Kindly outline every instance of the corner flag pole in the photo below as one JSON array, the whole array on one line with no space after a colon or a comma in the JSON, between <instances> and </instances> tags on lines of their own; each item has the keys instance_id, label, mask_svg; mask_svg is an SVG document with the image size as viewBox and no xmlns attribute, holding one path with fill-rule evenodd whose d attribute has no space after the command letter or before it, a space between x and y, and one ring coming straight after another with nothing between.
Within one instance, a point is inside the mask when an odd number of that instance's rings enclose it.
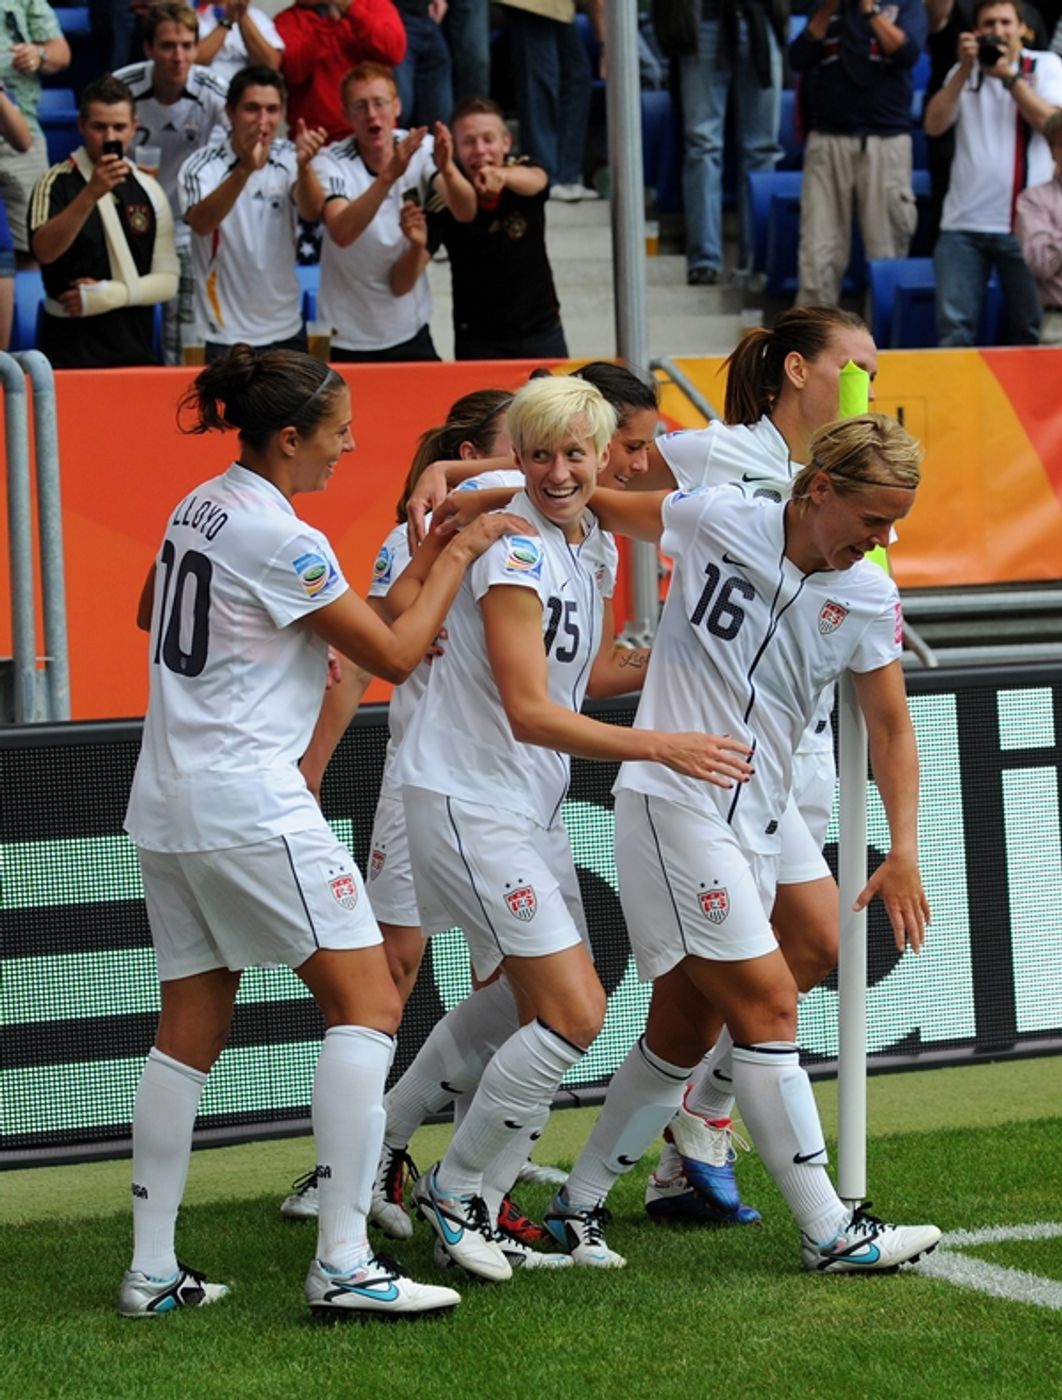
<instances>
[{"instance_id":1,"label":"corner flag pole","mask_svg":"<svg viewBox=\"0 0 1062 1400\"><path fill-rule=\"evenodd\" d=\"M840 916L838 989L838 1195L853 1208L866 1198L866 1149L867 1127L866 1092L866 910L856 913L851 909L867 878L867 787L868 753L866 728L850 673L844 673L839 684L839 816L838 873ZM869 411L869 375L850 361L840 372L839 418L847 418Z\"/></svg>"}]
</instances>

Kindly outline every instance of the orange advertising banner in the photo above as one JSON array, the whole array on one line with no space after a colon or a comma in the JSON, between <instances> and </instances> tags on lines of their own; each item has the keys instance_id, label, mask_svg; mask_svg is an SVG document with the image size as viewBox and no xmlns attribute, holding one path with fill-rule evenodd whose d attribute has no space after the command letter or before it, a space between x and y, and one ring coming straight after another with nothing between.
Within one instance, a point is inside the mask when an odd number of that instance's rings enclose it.
<instances>
[{"instance_id":1,"label":"orange advertising banner","mask_svg":"<svg viewBox=\"0 0 1062 1400\"><path fill-rule=\"evenodd\" d=\"M951 586L1062 578L1062 350L1019 350L889 352L881 354L876 407L899 416L927 448L923 487L890 557L900 587ZM236 450L235 438L184 435L177 429L175 404L191 378L186 369L57 373L57 387L73 711L76 719L142 715L147 697L146 639L133 624L137 600L162 532L166 514L200 480L225 468ZM450 404L463 393L490 385L513 390L527 378L529 362L342 367L353 396L356 452L343 459L325 494L299 497L298 512L330 537L353 587L366 590L379 545L395 521L395 503L421 432L444 421ZM679 365L712 403L722 406L725 383L717 358L679 360ZM0 654L10 654L6 498L0 517ZM703 426L703 418L670 384L663 392L667 426ZM388 688L375 683L368 698L385 699Z\"/></svg>"}]
</instances>

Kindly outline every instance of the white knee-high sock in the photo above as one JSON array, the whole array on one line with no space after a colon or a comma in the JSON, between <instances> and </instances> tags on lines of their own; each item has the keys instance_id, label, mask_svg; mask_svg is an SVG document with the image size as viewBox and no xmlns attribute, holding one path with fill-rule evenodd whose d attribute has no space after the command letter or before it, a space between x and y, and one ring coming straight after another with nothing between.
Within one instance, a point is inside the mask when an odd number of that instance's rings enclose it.
<instances>
[{"instance_id":1,"label":"white knee-high sock","mask_svg":"<svg viewBox=\"0 0 1062 1400\"><path fill-rule=\"evenodd\" d=\"M497 1156L490 1161L484 1169L481 1194L486 1202L491 1221L496 1220L504 1197L511 1191L521 1168L527 1160L549 1117L549 1107L545 1106L538 1111L522 1115L523 1131L512 1131L509 1141Z\"/></svg>"},{"instance_id":2,"label":"white knee-high sock","mask_svg":"<svg viewBox=\"0 0 1062 1400\"><path fill-rule=\"evenodd\" d=\"M614 1182L636 1164L679 1107L692 1070L668 1062L656 1054L646 1045L643 1037L634 1045L613 1077L603 1106L590 1137L570 1175L564 1192L566 1200L573 1205L594 1206L606 1198Z\"/></svg>"},{"instance_id":3,"label":"white knee-high sock","mask_svg":"<svg viewBox=\"0 0 1062 1400\"><path fill-rule=\"evenodd\" d=\"M442 1190L452 1194L482 1194L484 1169L508 1146L514 1133L525 1135L529 1125L537 1122L544 1109L547 1115L555 1092L568 1069L578 1063L586 1051L568 1041L539 1020L522 1027L497 1050L483 1074L476 1095L439 1168L437 1180Z\"/></svg>"},{"instance_id":4,"label":"white knee-high sock","mask_svg":"<svg viewBox=\"0 0 1062 1400\"><path fill-rule=\"evenodd\" d=\"M316 1149L319 1198L317 1257L337 1272L349 1272L372 1257L366 1230L372 1186L380 1155L384 1128L383 1092L394 1049L393 1037L370 1028L345 1024L327 1029L314 1076L312 1099L312 1118Z\"/></svg>"},{"instance_id":5,"label":"white knee-high sock","mask_svg":"<svg viewBox=\"0 0 1062 1400\"><path fill-rule=\"evenodd\" d=\"M385 1097L387 1121L384 1140L389 1147L406 1148L416 1128L431 1114L440 1112L450 1101L475 1088L492 1054L519 1027L519 1018L511 989L505 977L472 993L437 1022L410 1066Z\"/></svg>"},{"instance_id":6,"label":"white knee-high sock","mask_svg":"<svg viewBox=\"0 0 1062 1400\"><path fill-rule=\"evenodd\" d=\"M133 1142L132 1198L133 1202L134 1252L131 1267L153 1278L169 1278L178 1270L174 1244L175 1223L186 1183L194 1124L207 1075L168 1056L152 1046L142 1072L135 1103L132 1128Z\"/></svg>"},{"instance_id":7,"label":"white knee-high sock","mask_svg":"<svg viewBox=\"0 0 1062 1400\"><path fill-rule=\"evenodd\" d=\"M806 1071L800 1066L797 1045L786 1042L768 1042L752 1045L735 1045L732 1054L734 1088L741 1117L760 1156L804 1232L819 1243L834 1238L849 1213L837 1195L825 1168L828 1157L816 1104Z\"/></svg>"},{"instance_id":8,"label":"white knee-high sock","mask_svg":"<svg viewBox=\"0 0 1062 1400\"><path fill-rule=\"evenodd\" d=\"M687 1108L710 1120L732 1117L734 1103L732 1057L733 1042L728 1029L724 1027L717 1041L694 1072L691 1089L686 1101Z\"/></svg>"}]
</instances>

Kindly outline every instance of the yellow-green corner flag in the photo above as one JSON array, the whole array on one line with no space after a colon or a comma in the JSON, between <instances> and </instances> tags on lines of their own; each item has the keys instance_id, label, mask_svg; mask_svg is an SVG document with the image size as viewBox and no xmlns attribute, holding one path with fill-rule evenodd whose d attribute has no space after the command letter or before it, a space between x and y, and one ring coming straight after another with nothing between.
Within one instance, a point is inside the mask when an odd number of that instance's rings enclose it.
<instances>
[{"instance_id":1,"label":"yellow-green corner flag","mask_svg":"<svg viewBox=\"0 0 1062 1400\"><path fill-rule=\"evenodd\" d=\"M870 378L869 373L850 360L840 371L839 380L839 406L838 417L844 419L867 413L869 409L869 396ZM876 564L889 574L888 554L884 547L878 546L864 556L867 560Z\"/></svg>"}]
</instances>

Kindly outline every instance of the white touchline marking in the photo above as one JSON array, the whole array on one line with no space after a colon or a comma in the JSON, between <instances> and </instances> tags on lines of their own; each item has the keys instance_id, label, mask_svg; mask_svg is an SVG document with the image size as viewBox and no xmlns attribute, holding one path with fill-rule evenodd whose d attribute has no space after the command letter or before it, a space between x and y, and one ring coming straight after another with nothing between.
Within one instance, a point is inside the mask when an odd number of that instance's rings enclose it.
<instances>
[{"instance_id":1,"label":"white touchline marking","mask_svg":"<svg viewBox=\"0 0 1062 1400\"><path fill-rule=\"evenodd\" d=\"M914 1267L919 1273L993 1296L1062 1311L1062 1283L1020 1270L1000 1266L955 1252L967 1247L985 1244L1053 1238L1062 1236L1062 1222L1040 1222L1031 1224L986 1228L972 1231L958 1230L946 1234L935 1252Z\"/></svg>"}]
</instances>

